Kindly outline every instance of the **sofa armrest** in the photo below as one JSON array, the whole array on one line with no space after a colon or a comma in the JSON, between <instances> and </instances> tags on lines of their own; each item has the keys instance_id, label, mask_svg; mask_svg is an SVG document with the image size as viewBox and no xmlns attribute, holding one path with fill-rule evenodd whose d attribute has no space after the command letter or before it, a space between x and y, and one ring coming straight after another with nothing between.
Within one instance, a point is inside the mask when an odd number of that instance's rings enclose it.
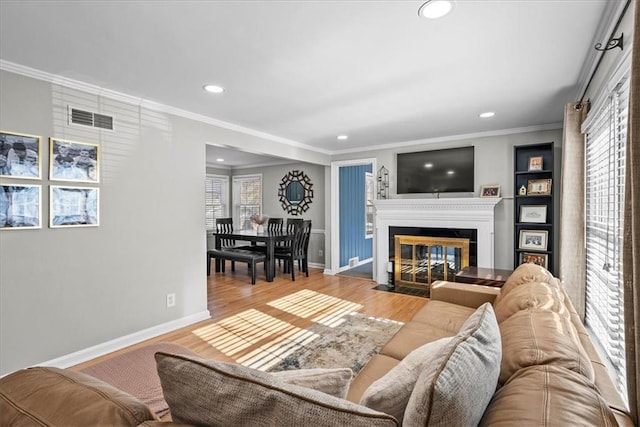
<instances>
[{"instance_id":1,"label":"sofa armrest","mask_svg":"<svg viewBox=\"0 0 640 427\"><path fill-rule=\"evenodd\" d=\"M485 302L493 303L501 288L479 285L442 281L436 281L432 283L430 291L430 298L433 300L443 301L472 308L477 308Z\"/></svg>"}]
</instances>

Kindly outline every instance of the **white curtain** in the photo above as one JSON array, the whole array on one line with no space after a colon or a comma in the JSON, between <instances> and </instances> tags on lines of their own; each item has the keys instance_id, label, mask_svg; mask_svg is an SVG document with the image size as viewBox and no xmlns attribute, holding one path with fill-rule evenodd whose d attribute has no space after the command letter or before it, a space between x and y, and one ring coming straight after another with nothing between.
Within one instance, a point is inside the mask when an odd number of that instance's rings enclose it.
<instances>
[{"instance_id":1,"label":"white curtain","mask_svg":"<svg viewBox=\"0 0 640 427\"><path fill-rule=\"evenodd\" d=\"M584 213L584 173L585 139L581 129L582 123L586 117L589 103L584 102L565 104L562 152L562 167L560 219L560 227L559 276L563 282L567 292L583 322L585 315L585 257L584 226L585 222Z\"/></svg>"}]
</instances>

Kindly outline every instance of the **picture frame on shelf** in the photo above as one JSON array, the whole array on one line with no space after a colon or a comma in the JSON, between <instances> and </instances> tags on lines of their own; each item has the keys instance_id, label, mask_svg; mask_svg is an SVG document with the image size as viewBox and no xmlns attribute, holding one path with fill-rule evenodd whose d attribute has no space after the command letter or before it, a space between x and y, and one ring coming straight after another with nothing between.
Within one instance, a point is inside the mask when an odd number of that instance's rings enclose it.
<instances>
[{"instance_id":1,"label":"picture frame on shelf","mask_svg":"<svg viewBox=\"0 0 640 427\"><path fill-rule=\"evenodd\" d=\"M522 205L520 208L520 215L519 222L524 223L546 223L547 217L547 205Z\"/></svg>"},{"instance_id":2,"label":"picture frame on shelf","mask_svg":"<svg viewBox=\"0 0 640 427\"><path fill-rule=\"evenodd\" d=\"M536 180L528 180L527 193L529 195L551 195L552 179L540 179Z\"/></svg>"},{"instance_id":3,"label":"picture frame on shelf","mask_svg":"<svg viewBox=\"0 0 640 427\"><path fill-rule=\"evenodd\" d=\"M543 170L543 156L533 156L529 158L529 162L528 171L539 171Z\"/></svg>"},{"instance_id":4,"label":"picture frame on shelf","mask_svg":"<svg viewBox=\"0 0 640 427\"><path fill-rule=\"evenodd\" d=\"M42 168L41 161L41 146L42 138L41 136L18 133L14 132L0 131L0 177L5 177L25 179L41 179L41 172Z\"/></svg>"},{"instance_id":5,"label":"picture frame on shelf","mask_svg":"<svg viewBox=\"0 0 640 427\"><path fill-rule=\"evenodd\" d=\"M64 140L52 137L50 140L50 166L49 171L51 180L80 182L91 183L98 183L100 174L100 148L98 144Z\"/></svg>"},{"instance_id":6,"label":"picture frame on shelf","mask_svg":"<svg viewBox=\"0 0 640 427\"><path fill-rule=\"evenodd\" d=\"M0 230L37 229L41 229L41 210L42 198L40 185L4 185L0 186Z\"/></svg>"},{"instance_id":7,"label":"picture frame on shelf","mask_svg":"<svg viewBox=\"0 0 640 427\"><path fill-rule=\"evenodd\" d=\"M547 268L548 264L548 254L535 253L529 252L522 252L520 255L520 264L531 263L542 266L542 267Z\"/></svg>"},{"instance_id":8,"label":"picture frame on shelf","mask_svg":"<svg viewBox=\"0 0 640 427\"><path fill-rule=\"evenodd\" d=\"M482 185L480 191L480 197L483 198L496 198L500 197L500 193L501 187L500 185Z\"/></svg>"},{"instance_id":9,"label":"picture frame on shelf","mask_svg":"<svg viewBox=\"0 0 640 427\"><path fill-rule=\"evenodd\" d=\"M82 187L50 186L50 195L49 224L50 228L73 227L90 227L99 225L99 188Z\"/></svg>"},{"instance_id":10,"label":"picture frame on shelf","mask_svg":"<svg viewBox=\"0 0 640 427\"><path fill-rule=\"evenodd\" d=\"M548 231L544 230L520 230L519 241L519 249L538 250L543 251L547 251L548 241Z\"/></svg>"}]
</instances>

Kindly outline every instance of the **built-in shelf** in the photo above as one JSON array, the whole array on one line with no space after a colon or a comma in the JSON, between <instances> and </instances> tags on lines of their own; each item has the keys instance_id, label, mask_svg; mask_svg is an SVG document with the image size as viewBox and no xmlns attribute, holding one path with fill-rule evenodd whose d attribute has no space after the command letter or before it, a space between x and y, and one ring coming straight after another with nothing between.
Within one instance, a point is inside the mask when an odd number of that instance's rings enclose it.
<instances>
[{"instance_id":1,"label":"built-in shelf","mask_svg":"<svg viewBox=\"0 0 640 427\"><path fill-rule=\"evenodd\" d=\"M548 270L555 274L554 257L555 230L554 207L554 196L556 192L554 176L554 146L553 142L519 146L514 147L514 268L524 262L531 261L544 265ZM544 187L550 182L548 194L529 194L532 188L538 192ZM532 221L523 220L523 209L530 214ZM521 188L526 189L526 194L520 194Z\"/></svg>"}]
</instances>

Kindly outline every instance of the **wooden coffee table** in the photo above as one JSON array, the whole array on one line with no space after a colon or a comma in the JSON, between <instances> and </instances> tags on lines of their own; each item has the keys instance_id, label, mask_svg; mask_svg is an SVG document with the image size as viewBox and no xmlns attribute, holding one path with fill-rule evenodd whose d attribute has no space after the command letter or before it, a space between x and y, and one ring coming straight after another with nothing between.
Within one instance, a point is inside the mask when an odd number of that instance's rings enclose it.
<instances>
[{"instance_id":1,"label":"wooden coffee table","mask_svg":"<svg viewBox=\"0 0 640 427\"><path fill-rule=\"evenodd\" d=\"M513 271L511 270L493 269L489 268L467 267L457 273L454 279L455 282L474 284L497 287L501 287Z\"/></svg>"}]
</instances>

